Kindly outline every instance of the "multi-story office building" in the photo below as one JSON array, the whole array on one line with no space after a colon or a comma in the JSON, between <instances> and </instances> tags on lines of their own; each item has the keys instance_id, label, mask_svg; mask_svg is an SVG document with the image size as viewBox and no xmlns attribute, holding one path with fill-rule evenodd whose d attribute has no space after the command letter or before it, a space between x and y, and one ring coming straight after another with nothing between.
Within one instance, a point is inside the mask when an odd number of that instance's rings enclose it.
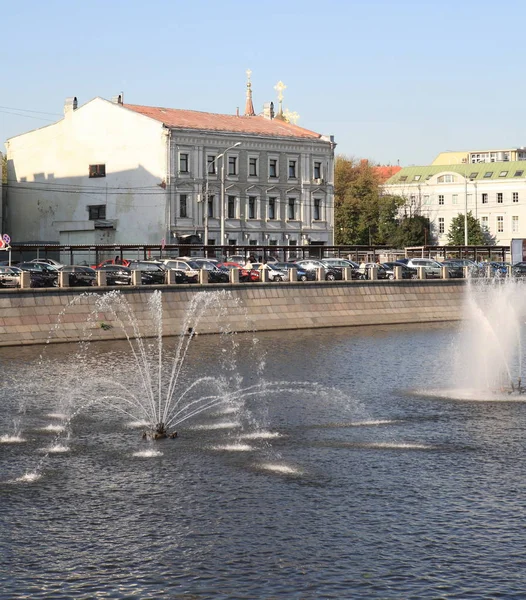
<instances>
[{"instance_id":1,"label":"multi-story office building","mask_svg":"<svg viewBox=\"0 0 526 600\"><path fill-rule=\"evenodd\" d=\"M386 193L396 194L404 197L406 201L402 210L407 214L420 214L430 219L434 241L440 245L445 245L452 219L470 211L497 245L509 245L512 238L526 238L526 154L517 151L513 157L517 160L505 160L493 161L492 156L504 151L456 153L443 153L429 166L419 166L405 167L389 179L384 186ZM454 154L459 156L449 156L450 164L443 164L441 157ZM459 162L453 162L451 158L460 158ZM482 154L486 155L482 161Z\"/></svg>"},{"instance_id":2,"label":"multi-story office building","mask_svg":"<svg viewBox=\"0 0 526 600\"><path fill-rule=\"evenodd\" d=\"M185 110L125 104L121 95L110 101L96 98L79 107L75 97L66 101L64 118L53 124L10 139L7 143L9 189L7 211L10 230L17 241L54 240L63 244L112 244L206 242L210 244L275 245L333 244L333 204L334 140L289 122L269 104L263 115L255 115L248 82L245 115L224 115Z\"/></svg>"}]
</instances>

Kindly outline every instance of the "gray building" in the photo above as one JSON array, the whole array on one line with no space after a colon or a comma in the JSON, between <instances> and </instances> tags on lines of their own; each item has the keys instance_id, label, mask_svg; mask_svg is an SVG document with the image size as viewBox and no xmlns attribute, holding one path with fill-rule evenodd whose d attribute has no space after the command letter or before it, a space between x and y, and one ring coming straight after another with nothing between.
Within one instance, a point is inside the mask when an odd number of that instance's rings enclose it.
<instances>
[{"instance_id":1,"label":"gray building","mask_svg":"<svg viewBox=\"0 0 526 600\"><path fill-rule=\"evenodd\" d=\"M270 103L261 115L255 115L248 81L245 114L226 115L177 109L126 104L121 94L110 101L98 97L79 107L74 97L66 102L63 119L52 125L12 138L7 142L9 187L7 215L14 239L21 242L32 240L56 240L63 244L112 244L206 242L211 244L254 245L324 245L333 243L334 139L289 123L279 108L276 115Z\"/></svg>"}]
</instances>

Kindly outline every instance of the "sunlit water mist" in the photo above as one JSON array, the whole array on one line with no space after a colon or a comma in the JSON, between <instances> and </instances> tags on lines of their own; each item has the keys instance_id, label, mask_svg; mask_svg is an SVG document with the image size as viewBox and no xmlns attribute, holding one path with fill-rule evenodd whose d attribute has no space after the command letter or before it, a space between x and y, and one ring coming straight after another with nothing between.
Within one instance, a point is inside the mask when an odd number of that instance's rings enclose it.
<instances>
[{"instance_id":1,"label":"sunlit water mist","mask_svg":"<svg viewBox=\"0 0 526 600\"><path fill-rule=\"evenodd\" d=\"M40 473L52 456L69 453L78 446L77 438L87 439L78 431L81 425L92 429L91 437L99 436L107 427L119 438L136 429L142 430L145 443L157 438L160 423L166 433L186 431L188 435L202 435L204 447L218 451L235 453L260 451L268 454L271 442L283 437L282 432L269 430L268 412L273 395L307 396L322 404L340 405L344 413L364 414L361 406L337 389L307 380L274 379L265 371L266 353L260 349L257 336L245 334L241 351L235 325L250 331L249 320L243 307L227 290L195 294L189 303L179 336L164 338L162 293L156 290L149 295L147 322L151 324L148 337L144 337L139 320L125 296L119 292L110 292L102 295L87 293L75 298L69 307L75 306L82 300L93 303L93 309L85 324L83 337L65 363L50 362L47 346L31 374L30 364L25 384L16 390L20 395L16 432L1 435L0 442L5 444L24 443L23 430L37 435L52 434L52 439L36 450L40 458L30 472ZM117 357L109 353L103 363L92 349L91 336L100 316L119 328L127 346L126 354ZM199 352L201 322L212 321L219 325L221 334L207 337L215 346L212 360L202 361ZM165 455L160 449L142 448L129 454L134 457L151 458ZM67 313L66 305L50 335L59 331L61 321ZM37 407L50 422L44 422L34 417ZM18 481L34 481L29 477ZM210 370L211 361L217 366Z\"/></svg>"},{"instance_id":2,"label":"sunlit water mist","mask_svg":"<svg viewBox=\"0 0 526 600\"><path fill-rule=\"evenodd\" d=\"M444 380L441 394L446 397L468 400L526 400L526 395L520 394L524 372L523 341L526 317L526 289L523 281L512 278L494 279L471 279L467 287L463 312L463 324L454 353L455 361L450 373L444 373ZM419 390L425 395L430 390Z\"/></svg>"}]
</instances>

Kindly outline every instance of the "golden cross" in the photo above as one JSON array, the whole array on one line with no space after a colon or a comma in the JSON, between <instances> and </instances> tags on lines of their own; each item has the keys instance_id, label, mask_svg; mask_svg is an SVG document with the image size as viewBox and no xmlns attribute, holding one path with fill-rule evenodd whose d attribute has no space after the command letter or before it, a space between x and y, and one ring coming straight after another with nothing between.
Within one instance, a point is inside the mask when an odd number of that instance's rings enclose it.
<instances>
[{"instance_id":1,"label":"golden cross","mask_svg":"<svg viewBox=\"0 0 526 600\"><path fill-rule=\"evenodd\" d=\"M295 111L291 111L287 108L284 112L283 114L286 120L292 124L296 124L300 117L300 115Z\"/></svg>"},{"instance_id":2,"label":"golden cross","mask_svg":"<svg viewBox=\"0 0 526 600\"><path fill-rule=\"evenodd\" d=\"M279 81L274 87L274 88L278 93L278 99L280 103L282 102L283 98L283 91L288 87L281 81Z\"/></svg>"}]
</instances>

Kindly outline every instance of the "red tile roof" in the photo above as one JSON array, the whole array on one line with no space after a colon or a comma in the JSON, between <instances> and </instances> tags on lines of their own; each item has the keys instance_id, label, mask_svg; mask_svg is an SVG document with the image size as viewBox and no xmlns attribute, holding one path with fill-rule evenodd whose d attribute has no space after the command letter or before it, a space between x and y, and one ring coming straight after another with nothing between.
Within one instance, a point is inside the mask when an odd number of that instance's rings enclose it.
<instances>
[{"instance_id":1,"label":"red tile roof","mask_svg":"<svg viewBox=\"0 0 526 600\"><path fill-rule=\"evenodd\" d=\"M372 168L382 184L384 182L388 179L394 175L403 168L399 166L376 166Z\"/></svg>"},{"instance_id":2,"label":"red tile roof","mask_svg":"<svg viewBox=\"0 0 526 600\"><path fill-rule=\"evenodd\" d=\"M283 121L278 119L267 119L261 116L242 116L218 114L187 110L124 104L123 106L128 109L162 122L166 126L171 128L229 132L254 134L272 137L292 137L314 139L322 138L320 134Z\"/></svg>"}]
</instances>

